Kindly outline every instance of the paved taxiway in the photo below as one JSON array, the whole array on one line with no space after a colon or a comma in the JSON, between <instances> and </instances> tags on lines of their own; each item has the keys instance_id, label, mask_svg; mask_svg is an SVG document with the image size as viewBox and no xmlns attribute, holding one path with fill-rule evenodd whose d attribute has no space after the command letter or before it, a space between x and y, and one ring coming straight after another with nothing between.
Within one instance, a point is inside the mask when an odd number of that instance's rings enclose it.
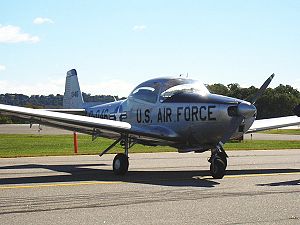
<instances>
[{"instance_id":1,"label":"paved taxiway","mask_svg":"<svg viewBox=\"0 0 300 225\"><path fill-rule=\"evenodd\" d=\"M206 160L210 153L198 154L192 153L186 154L172 153L130 154L130 172L124 177L115 177L111 170L111 161L115 155L106 155L101 158L97 156L40 157L32 158L14 158L0 159L0 218L1 224L248 224L300 224L300 150L276 150L274 151L228 151L230 156L227 176L221 180L211 179L208 170L209 165Z\"/></svg>"},{"instance_id":2,"label":"paved taxiway","mask_svg":"<svg viewBox=\"0 0 300 225\"><path fill-rule=\"evenodd\" d=\"M40 126L41 130L40 128L39 130L39 125L35 124L33 124L32 128L29 128L29 124L0 124L0 134L34 134L53 135L68 134L72 134L73 132L55 128L44 126ZM300 141L300 135L289 135L275 134L253 133L252 135L252 139L255 140L296 140ZM250 134L246 134L243 139L251 139L251 135Z\"/></svg>"},{"instance_id":3,"label":"paved taxiway","mask_svg":"<svg viewBox=\"0 0 300 225\"><path fill-rule=\"evenodd\" d=\"M251 134L245 134L244 137L245 140L277 140L292 141L292 140L296 141L300 141L300 135L281 134L273 134L257 133L253 133L251 138Z\"/></svg>"}]
</instances>

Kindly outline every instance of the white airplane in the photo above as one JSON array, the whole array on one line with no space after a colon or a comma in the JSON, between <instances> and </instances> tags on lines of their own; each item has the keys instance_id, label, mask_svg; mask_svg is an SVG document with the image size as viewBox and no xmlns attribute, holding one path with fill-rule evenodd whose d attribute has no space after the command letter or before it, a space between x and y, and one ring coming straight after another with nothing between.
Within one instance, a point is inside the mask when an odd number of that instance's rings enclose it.
<instances>
[{"instance_id":1,"label":"white airplane","mask_svg":"<svg viewBox=\"0 0 300 225\"><path fill-rule=\"evenodd\" d=\"M260 120L255 120L257 112L254 103L263 93L275 75L273 74L268 78L250 102L230 97L213 94L201 83L195 80L184 78L159 78L146 81L137 86L129 95L127 99L93 106L84 103L80 89L76 69L67 72L64 100L64 109L58 110L48 110L34 109L0 104L0 113L4 115L11 115L19 117L32 123L45 124L45 125L92 135L93 139L99 137L106 137L116 140L98 155L102 156L119 143L124 147L124 153L117 154L113 161L113 172L118 175L124 175L128 170L129 163L128 158L128 150L136 143L153 146L164 145L176 148L179 153L211 151L210 164L210 171L213 178L222 178L226 172L227 160L227 155L223 148L224 143L233 138L237 138L247 133L300 124L299 111L297 116L293 116ZM88 116L77 115L82 113Z\"/></svg>"}]
</instances>

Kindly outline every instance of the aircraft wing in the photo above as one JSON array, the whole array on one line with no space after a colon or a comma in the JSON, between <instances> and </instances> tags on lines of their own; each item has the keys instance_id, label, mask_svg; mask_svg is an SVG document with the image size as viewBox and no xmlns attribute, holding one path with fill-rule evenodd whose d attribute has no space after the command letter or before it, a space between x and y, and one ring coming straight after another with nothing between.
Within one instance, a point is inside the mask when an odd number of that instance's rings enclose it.
<instances>
[{"instance_id":1,"label":"aircraft wing","mask_svg":"<svg viewBox=\"0 0 300 225\"><path fill-rule=\"evenodd\" d=\"M267 119L255 120L251 127L249 129L246 133L253 133L255 132L267 130L280 128L290 126L300 125L300 117L296 116L289 116L287 117L282 117Z\"/></svg>"},{"instance_id":2,"label":"aircraft wing","mask_svg":"<svg viewBox=\"0 0 300 225\"><path fill-rule=\"evenodd\" d=\"M95 136L99 136L111 138L116 138L123 134L130 134L147 141L155 141L166 140L173 141L177 139L177 135L163 127L136 127L126 122L103 119L77 115L68 114L66 113L49 111L41 109L33 109L22 107L0 104L0 114L14 116L21 118L32 123L36 123L82 133L89 134Z\"/></svg>"},{"instance_id":3,"label":"aircraft wing","mask_svg":"<svg viewBox=\"0 0 300 225\"><path fill-rule=\"evenodd\" d=\"M42 110L53 112L58 112L70 114L77 115L86 115L86 113L85 109L44 109Z\"/></svg>"},{"instance_id":4,"label":"aircraft wing","mask_svg":"<svg viewBox=\"0 0 300 225\"><path fill-rule=\"evenodd\" d=\"M40 109L33 109L22 107L13 106L0 104L0 113L4 115L9 115L18 117L26 120L32 123L34 122L51 126L84 133L91 134L98 129L102 130L106 130L118 133L128 132L132 126L129 123L117 121L95 118L77 115L73 115L65 113L57 112L53 112Z\"/></svg>"}]
</instances>

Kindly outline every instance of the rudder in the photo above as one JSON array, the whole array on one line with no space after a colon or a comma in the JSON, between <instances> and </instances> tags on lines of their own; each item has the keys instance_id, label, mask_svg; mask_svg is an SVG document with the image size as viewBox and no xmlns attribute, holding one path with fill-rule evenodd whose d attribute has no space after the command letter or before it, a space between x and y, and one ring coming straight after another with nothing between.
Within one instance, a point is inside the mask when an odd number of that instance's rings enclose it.
<instances>
[{"instance_id":1,"label":"rudder","mask_svg":"<svg viewBox=\"0 0 300 225\"><path fill-rule=\"evenodd\" d=\"M67 71L67 73L65 86L65 90L63 100L63 108L66 109L79 109L83 108L83 103L84 103L78 80L77 73L78 72L74 69Z\"/></svg>"}]
</instances>

